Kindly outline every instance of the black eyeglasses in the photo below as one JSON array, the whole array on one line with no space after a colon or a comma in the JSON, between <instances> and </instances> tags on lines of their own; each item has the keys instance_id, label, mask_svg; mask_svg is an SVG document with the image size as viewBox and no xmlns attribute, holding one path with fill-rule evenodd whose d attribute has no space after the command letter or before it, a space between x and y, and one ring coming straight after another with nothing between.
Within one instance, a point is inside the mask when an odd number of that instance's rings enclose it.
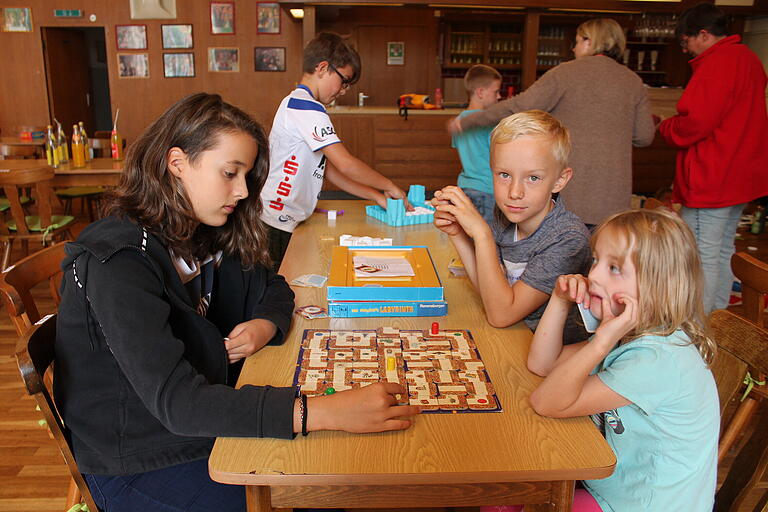
<instances>
[{"instance_id":1,"label":"black eyeglasses","mask_svg":"<svg viewBox=\"0 0 768 512\"><path fill-rule=\"evenodd\" d=\"M340 77L341 81L342 89L346 89L349 88L352 82L352 79L346 77L341 73L333 66L329 64L328 67L331 69Z\"/></svg>"}]
</instances>

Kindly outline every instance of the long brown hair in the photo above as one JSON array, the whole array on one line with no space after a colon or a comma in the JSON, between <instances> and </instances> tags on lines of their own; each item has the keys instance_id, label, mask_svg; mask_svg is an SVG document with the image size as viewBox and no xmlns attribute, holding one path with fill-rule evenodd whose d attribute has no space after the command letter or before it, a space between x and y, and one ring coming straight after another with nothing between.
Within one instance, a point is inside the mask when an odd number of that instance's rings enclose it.
<instances>
[{"instance_id":1,"label":"long brown hair","mask_svg":"<svg viewBox=\"0 0 768 512\"><path fill-rule=\"evenodd\" d=\"M669 336L677 330L682 330L699 350L705 362L711 363L716 351L716 344L708 335L702 300L704 289L704 279L694 235L682 219L674 213L660 209L652 210L643 209L627 211L613 215L599 225L592 237L592 249L600 236L611 235L624 237L628 253L624 257L629 257L635 267L637 275L639 317L638 324L627 339L634 339L646 335Z\"/></svg>"},{"instance_id":2,"label":"long brown hair","mask_svg":"<svg viewBox=\"0 0 768 512\"><path fill-rule=\"evenodd\" d=\"M123 174L105 209L105 213L132 219L160 238L177 255L189 260L202 257L221 250L227 255L239 258L243 265L269 264L266 230L260 219L262 204L259 196L269 171L268 141L261 126L241 110L223 101L219 95L199 93L187 97L174 104L147 128L127 152ZM239 132L250 135L259 147L254 166L246 176L248 197L239 201L234 211L223 226L217 227L206 226L198 221L182 184L168 170L167 154L175 146L184 151L193 166L203 153L214 148L221 134Z\"/></svg>"}]
</instances>

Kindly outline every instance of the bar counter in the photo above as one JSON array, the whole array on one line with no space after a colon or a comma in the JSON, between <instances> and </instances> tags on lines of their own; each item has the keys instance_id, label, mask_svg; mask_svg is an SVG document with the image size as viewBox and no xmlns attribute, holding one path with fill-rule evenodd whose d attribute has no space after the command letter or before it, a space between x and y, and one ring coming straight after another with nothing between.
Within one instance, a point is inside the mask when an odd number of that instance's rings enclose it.
<instances>
[{"instance_id":1,"label":"bar counter","mask_svg":"<svg viewBox=\"0 0 768 512\"><path fill-rule=\"evenodd\" d=\"M451 147L451 136L446 130L446 123L463 109L450 109L430 110L408 109L408 119L398 116L398 108L394 106L336 106L328 109L336 131L350 152L406 190L410 184L422 184L429 190L435 190L456 182L461 166L456 150ZM676 150L670 147L657 135L652 145L645 148L635 148L633 155L633 193L652 195L658 190L670 185L674 176ZM648 88L652 113L664 118L674 115L677 101L682 93L682 89L666 88ZM330 183L325 183L327 188L334 188Z\"/></svg>"}]
</instances>

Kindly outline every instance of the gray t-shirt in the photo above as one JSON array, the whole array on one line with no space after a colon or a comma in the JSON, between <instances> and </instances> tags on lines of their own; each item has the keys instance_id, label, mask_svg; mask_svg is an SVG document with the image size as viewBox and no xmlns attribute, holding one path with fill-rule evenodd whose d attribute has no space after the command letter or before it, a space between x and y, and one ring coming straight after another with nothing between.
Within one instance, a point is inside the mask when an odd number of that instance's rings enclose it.
<instances>
[{"instance_id":1,"label":"gray t-shirt","mask_svg":"<svg viewBox=\"0 0 768 512\"><path fill-rule=\"evenodd\" d=\"M575 214L565 209L563 198L558 198L555 202L554 208L548 213L536 231L526 238L515 242L516 224L506 222L502 225L497 218L490 224L510 286L519 280L530 286L547 294L552 294L558 276L565 274L588 273L591 261L591 251L589 243L589 232L582 220ZM572 307L564 329L564 343L569 344L586 340L588 336L578 315L577 309ZM546 307L546 303L523 319L530 330L535 330Z\"/></svg>"}]
</instances>

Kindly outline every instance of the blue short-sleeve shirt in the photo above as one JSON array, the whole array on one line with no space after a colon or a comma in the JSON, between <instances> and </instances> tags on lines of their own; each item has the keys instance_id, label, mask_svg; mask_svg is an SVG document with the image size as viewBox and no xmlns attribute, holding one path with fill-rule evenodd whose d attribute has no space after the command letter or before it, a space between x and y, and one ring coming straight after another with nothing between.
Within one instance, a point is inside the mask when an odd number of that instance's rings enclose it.
<instances>
[{"instance_id":1,"label":"blue short-sleeve shirt","mask_svg":"<svg viewBox=\"0 0 768 512\"><path fill-rule=\"evenodd\" d=\"M716 482L717 450L720 417L718 396L714 378L694 345L681 330L669 336L644 336L618 347L611 351L597 370L597 375L605 385L633 403L601 415L606 438L617 456L616 471L607 479L584 481L587 487L605 512L643 512L651 510L684 510L690 512L710 512L713 506Z\"/></svg>"}]
</instances>

